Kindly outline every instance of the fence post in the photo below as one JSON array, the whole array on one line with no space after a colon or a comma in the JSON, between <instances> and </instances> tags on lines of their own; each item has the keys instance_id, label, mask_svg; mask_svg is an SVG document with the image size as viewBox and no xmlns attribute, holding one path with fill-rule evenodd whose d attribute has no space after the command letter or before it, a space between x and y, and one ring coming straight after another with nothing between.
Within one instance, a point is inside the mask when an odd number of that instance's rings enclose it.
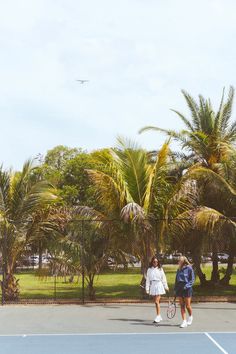
<instances>
[{"instance_id":1,"label":"fence post","mask_svg":"<svg viewBox=\"0 0 236 354\"><path fill-rule=\"evenodd\" d=\"M84 258L84 220L82 220L81 223L81 234L82 232L81 239L82 242L81 247L81 259L82 275L82 304L86 303L85 302L85 275Z\"/></svg>"},{"instance_id":2,"label":"fence post","mask_svg":"<svg viewBox=\"0 0 236 354\"><path fill-rule=\"evenodd\" d=\"M57 297L57 275L58 274L54 273L54 301L56 301Z\"/></svg>"},{"instance_id":3,"label":"fence post","mask_svg":"<svg viewBox=\"0 0 236 354\"><path fill-rule=\"evenodd\" d=\"M5 266L4 255L4 243L3 241L2 256L2 279L1 284L2 294L2 298L1 301L2 299L1 303L3 307L4 304L4 298L5 292L4 288L5 282L4 270Z\"/></svg>"},{"instance_id":4,"label":"fence post","mask_svg":"<svg viewBox=\"0 0 236 354\"><path fill-rule=\"evenodd\" d=\"M2 261L2 285L1 283L2 289L2 307L5 303L5 290L6 280L7 266L6 249L7 245L7 241L5 227L4 227L3 244Z\"/></svg>"}]
</instances>

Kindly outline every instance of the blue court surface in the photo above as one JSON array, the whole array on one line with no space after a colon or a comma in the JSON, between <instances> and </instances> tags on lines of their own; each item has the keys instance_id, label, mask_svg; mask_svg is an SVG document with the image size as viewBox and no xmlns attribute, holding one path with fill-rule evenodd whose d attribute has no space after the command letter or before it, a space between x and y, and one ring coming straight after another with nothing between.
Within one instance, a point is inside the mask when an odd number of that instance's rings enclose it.
<instances>
[{"instance_id":1,"label":"blue court surface","mask_svg":"<svg viewBox=\"0 0 236 354\"><path fill-rule=\"evenodd\" d=\"M184 354L218 354L216 353L232 354L236 354L236 332L220 333L216 332L212 333L206 332L200 333L181 332L182 333L134 333L130 334L120 333L115 334L110 333L76 334L69 334L62 335L58 334L30 335L7 335L0 336L0 354L83 354L111 354L131 353L140 354L152 354L154 353L167 354L179 353Z\"/></svg>"}]
</instances>

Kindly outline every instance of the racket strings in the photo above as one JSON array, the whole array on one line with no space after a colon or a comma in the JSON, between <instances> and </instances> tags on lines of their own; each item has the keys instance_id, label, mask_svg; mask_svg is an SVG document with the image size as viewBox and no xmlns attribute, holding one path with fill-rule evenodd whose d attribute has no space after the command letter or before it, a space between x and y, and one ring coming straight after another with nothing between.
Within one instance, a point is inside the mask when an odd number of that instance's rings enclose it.
<instances>
[{"instance_id":1,"label":"racket strings","mask_svg":"<svg viewBox=\"0 0 236 354\"><path fill-rule=\"evenodd\" d=\"M171 319L175 316L176 312L176 303L175 299L172 301L169 300L167 311L167 316L170 320Z\"/></svg>"}]
</instances>

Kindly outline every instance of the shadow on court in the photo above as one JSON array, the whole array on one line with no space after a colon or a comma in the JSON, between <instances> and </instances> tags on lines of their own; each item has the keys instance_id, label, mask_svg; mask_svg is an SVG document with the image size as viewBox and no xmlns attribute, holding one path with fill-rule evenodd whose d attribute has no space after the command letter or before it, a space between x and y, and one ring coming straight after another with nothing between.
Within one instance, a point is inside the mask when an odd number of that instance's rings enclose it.
<instances>
[{"instance_id":1,"label":"shadow on court","mask_svg":"<svg viewBox=\"0 0 236 354\"><path fill-rule=\"evenodd\" d=\"M165 323L161 322L162 323L156 324L155 323L145 320L138 319L122 318L112 318L114 319L110 319L110 321L116 321L127 322L131 324L129 325L137 325L135 326L141 325L153 327L179 327L179 325L168 323L169 324Z\"/></svg>"}]
</instances>

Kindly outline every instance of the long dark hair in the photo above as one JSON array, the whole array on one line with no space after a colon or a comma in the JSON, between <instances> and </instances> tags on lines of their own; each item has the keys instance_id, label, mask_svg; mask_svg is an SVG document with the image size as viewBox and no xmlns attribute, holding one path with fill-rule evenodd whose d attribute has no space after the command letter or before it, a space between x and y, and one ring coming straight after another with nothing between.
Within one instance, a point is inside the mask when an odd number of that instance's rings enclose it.
<instances>
[{"instance_id":1,"label":"long dark hair","mask_svg":"<svg viewBox=\"0 0 236 354\"><path fill-rule=\"evenodd\" d=\"M153 263L155 259L158 261L157 267L160 268L162 268L162 266L158 257L157 256L153 256L151 259L150 263L149 264L149 268L152 268L153 267Z\"/></svg>"}]
</instances>

